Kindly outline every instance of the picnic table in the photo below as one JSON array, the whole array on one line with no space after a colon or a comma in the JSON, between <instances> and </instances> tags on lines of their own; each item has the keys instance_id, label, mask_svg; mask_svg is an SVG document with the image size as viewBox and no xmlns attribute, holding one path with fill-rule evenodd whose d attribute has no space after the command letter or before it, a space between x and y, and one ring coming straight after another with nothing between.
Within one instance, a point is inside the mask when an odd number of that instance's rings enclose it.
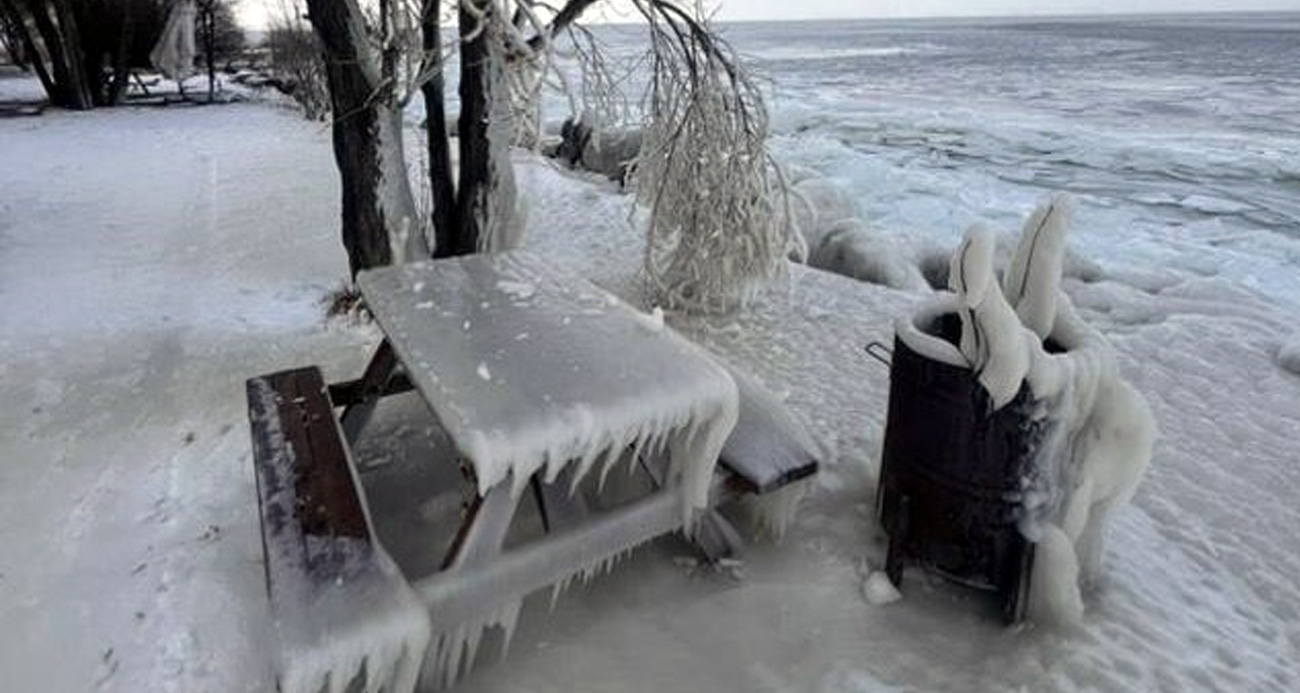
<instances>
[{"instance_id":1,"label":"picnic table","mask_svg":"<svg viewBox=\"0 0 1300 693\"><path fill-rule=\"evenodd\" d=\"M723 475L715 475L715 466L738 417L737 386L727 371L697 346L664 326L661 316L639 312L605 291L524 251L407 264L360 273L358 284L384 335L361 379L325 386L317 368L297 369L249 380L249 395L270 592L282 643L281 686L305 690L345 674L328 669L342 661L405 690L413 652L430 646L423 675L447 685L472 661L483 628L496 624L511 630L525 594L600 571L636 546L671 531L694 529L723 491ZM438 571L407 585L376 540L349 453L382 397L416 389L454 444L459 463L473 479L477 492ZM589 474L603 475L618 461L644 464L655 484L646 496L596 512L572 492ZM538 539L501 550L524 489L534 486L547 532ZM370 596L359 605L345 596L349 583L363 582ZM358 661L368 642L385 642L380 651ZM412 623L410 613L423 605L428 623ZM345 657L303 654L321 650L350 653ZM375 614L388 614L386 624L375 625Z\"/></svg>"},{"instance_id":2,"label":"picnic table","mask_svg":"<svg viewBox=\"0 0 1300 693\"><path fill-rule=\"evenodd\" d=\"M586 281L552 267L532 254L521 251L405 265L363 273L357 282L385 336L361 388L380 392L399 367L435 414L475 479L478 494L444 563L446 569L415 585L436 627L440 623L476 626L517 610L521 596L595 567L654 537L689 526L693 516L707 510L715 463L737 416L736 388L728 373L698 347ZM567 494L554 483L563 477L570 489L591 472L603 474L632 449L670 449L670 468L659 490L632 504L596 515L568 502ZM537 483L544 519L554 526L562 515L570 526L504 554L500 549L525 487ZM372 397L343 411L344 434L356 436L377 399ZM442 654L444 670L454 677L462 637L451 631L434 649Z\"/></svg>"}]
</instances>

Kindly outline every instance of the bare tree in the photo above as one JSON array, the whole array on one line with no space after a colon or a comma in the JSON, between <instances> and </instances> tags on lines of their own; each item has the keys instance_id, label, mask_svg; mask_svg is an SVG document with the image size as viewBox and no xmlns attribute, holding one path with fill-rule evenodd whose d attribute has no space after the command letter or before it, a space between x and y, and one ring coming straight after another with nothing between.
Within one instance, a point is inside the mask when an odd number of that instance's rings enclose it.
<instances>
[{"instance_id":1,"label":"bare tree","mask_svg":"<svg viewBox=\"0 0 1300 693\"><path fill-rule=\"evenodd\" d=\"M341 175L343 237L353 275L362 269L429 256L423 225L418 217L407 176L402 140L401 102L397 99L397 46L393 39L395 0L381 0L378 29L369 22L358 0L307 0L310 20L322 44L333 113L334 156Z\"/></svg>"},{"instance_id":2,"label":"bare tree","mask_svg":"<svg viewBox=\"0 0 1300 693\"><path fill-rule=\"evenodd\" d=\"M568 29L597 0L571 0L555 8L536 0L377 0L377 11L365 12L357 0L308 0L310 19L323 46L332 101L336 157L343 180L343 234L354 274L361 269L427 255L426 233L436 257L507 248L518 242L521 221L509 151L510 145L539 127L540 87L555 34ZM760 94L744 75L732 53L695 10L687 10L672 0L631 0L648 22L652 69L647 146L642 151L645 187L639 199L651 209L651 246L646 267L673 307L712 309L730 303L728 287L752 284L781 271L787 227L773 206L765 144L767 121ZM401 106L418 91L425 99L429 190L417 191L431 203L427 217L412 218L412 193L401 150ZM453 52L459 54L458 158L453 166L443 70ZM457 45L443 46L442 26L455 14Z\"/></svg>"},{"instance_id":3,"label":"bare tree","mask_svg":"<svg viewBox=\"0 0 1300 693\"><path fill-rule=\"evenodd\" d=\"M297 0L280 0L277 13L273 14L266 42L269 53L269 68L272 74L272 85L295 101L309 120L325 120L330 114L330 99L323 54L320 43Z\"/></svg>"}]
</instances>

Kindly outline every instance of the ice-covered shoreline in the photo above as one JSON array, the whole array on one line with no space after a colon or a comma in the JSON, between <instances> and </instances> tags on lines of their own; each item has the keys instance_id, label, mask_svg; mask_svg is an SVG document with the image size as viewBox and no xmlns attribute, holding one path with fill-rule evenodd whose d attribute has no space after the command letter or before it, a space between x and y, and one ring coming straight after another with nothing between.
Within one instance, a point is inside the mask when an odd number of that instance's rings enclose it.
<instances>
[{"instance_id":1,"label":"ice-covered shoreline","mask_svg":"<svg viewBox=\"0 0 1300 693\"><path fill-rule=\"evenodd\" d=\"M0 665L14 690L257 691L270 689L266 608L242 383L247 376L315 360L332 379L358 374L376 335L364 327L325 323L316 300L345 276L347 264L336 235L337 183L325 130L258 104L204 109L123 110L0 121L0 148L24 165L0 172L0 380L12 398L0 418ZM689 330L694 338L761 376L817 439L826 464L783 544L754 546L746 556L745 580L685 573L672 559L689 549L671 540L655 544L585 589L575 589L549 613L546 594L526 601L509 660L475 669L462 690L797 690L1171 689L1288 690L1300 679L1294 653L1300 645L1300 549L1294 433L1300 429L1300 379L1274 362L1295 347L1290 313L1236 280L1175 267L1126 267L1102 257L1103 276L1063 283L1084 318L1113 340L1121 372L1149 398L1163 434L1147 481L1114 526L1103 583L1087 597L1088 614L1078 631L1005 631L976 594L918 576L906 585L904 601L879 608L863 601L862 582L884 559L871 501L887 383L884 370L860 352L867 340L889 340L893 319L926 298L797 266L758 309L739 318L712 318ZM635 299L640 236L627 224L628 199L609 184L578 180L543 161L522 155L518 182L534 198L527 243L616 293ZM879 195L936 184L927 197L898 205L955 243L963 214L1011 224L1032 207L1033 188L961 187L964 177L900 168ZM1083 207L1076 241L1113 220L1105 207ZM1142 240L1160 258L1181 252L1153 237Z\"/></svg>"}]
</instances>

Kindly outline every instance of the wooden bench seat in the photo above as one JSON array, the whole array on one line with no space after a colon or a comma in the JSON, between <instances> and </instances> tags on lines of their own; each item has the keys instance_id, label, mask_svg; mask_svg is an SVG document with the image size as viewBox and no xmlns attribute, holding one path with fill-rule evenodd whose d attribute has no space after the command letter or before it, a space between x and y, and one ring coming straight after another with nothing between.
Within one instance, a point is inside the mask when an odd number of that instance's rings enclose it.
<instances>
[{"instance_id":1,"label":"wooden bench seat","mask_svg":"<svg viewBox=\"0 0 1300 693\"><path fill-rule=\"evenodd\" d=\"M737 483L743 492L764 495L817 472L818 464L812 444L803 428L771 393L752 379L733 370L732 375L737 385L739 397L738 419L722 450L719 463L734 476L733 483Z\"/></svg>"},{"instance_id":2,"label":"wooden bench seat","mask_svg":"<svg viewBox=\"0 0 1300 693\"><path fill-rule=\"evenodd\" d=\"M262 526L265 578L279 644L277 672L279 690L339 690L358 681L334 682L330 678L345 675L330 668L330 658L311 655L320 652L376 652L354 676L378 678L372 689L411 691L431 632L426 613L394 564L374 539L365 504L321 373L318 367L305 367L252 378L246 383L254 464Z\"/></svg>"},{"instance_id":3,"label":"wooden bench seat","mask_svg":"<svg viewBox=\"0 0 1300 693\"><path fill-rule=\"evenodd\" d=\"M313 552L327 550L330 542L306 542L306 537L348 537L368 544L371 540L362 503L354 484L346 451L320 369L316 367L305 367L252 378L246 384L256 477L263 521L273 538L294 530L303 534L303 563L321 579L331 579L341 566Z\"/></svg>"}]
</instances>

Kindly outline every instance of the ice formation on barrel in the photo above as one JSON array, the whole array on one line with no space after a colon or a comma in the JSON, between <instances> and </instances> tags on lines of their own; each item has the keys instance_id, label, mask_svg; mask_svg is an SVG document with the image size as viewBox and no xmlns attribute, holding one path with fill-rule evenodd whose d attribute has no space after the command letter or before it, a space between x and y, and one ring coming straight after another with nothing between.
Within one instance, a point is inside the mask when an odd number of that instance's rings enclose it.
<instances>
[{"instance_id":1,"label":"ice formation on barrel","mask_svg":"<svg viewBox=\"0 0 1300 693\"><path fill-rule=\"evenodd\" d=\"M1040 623L1070 623L1082 615L1080 583L1096 579L1100 570L1106 526L1116 510L1130 500L1146 470L1156 435L1155 420L1143 397L1120 377L1113 350L1103 337L1079 318L1067 296L1059 288L1071 199L1059 194L1029 217L1000 291L994 277L992 235L980 228L972 229L952 260L949 285L957 296L962 322L961 352L998 408L1007 404L1026 382L1046 426L1025 481L1020 530L1038 546L1030 589L1029 617Z\"/></svg>"},{"instance_id":2,"label":"ice formation on barrel","mask_svg":"<svg viewBox=\"0 0 1300 693\"><path fill-rule=\"evenodd\" d=\"M1016 396L1028 371L1033 341L1024 329L1012 308L998 289L993 267L994 236L986 227L976 225L970 229L953 257L949 274L950 289L957 295L960 306L959 315L962 327L960 346L961 351L976 373L978 379L988 392L996 409L1003 407Z\"/></svg>"}]
</instances>

